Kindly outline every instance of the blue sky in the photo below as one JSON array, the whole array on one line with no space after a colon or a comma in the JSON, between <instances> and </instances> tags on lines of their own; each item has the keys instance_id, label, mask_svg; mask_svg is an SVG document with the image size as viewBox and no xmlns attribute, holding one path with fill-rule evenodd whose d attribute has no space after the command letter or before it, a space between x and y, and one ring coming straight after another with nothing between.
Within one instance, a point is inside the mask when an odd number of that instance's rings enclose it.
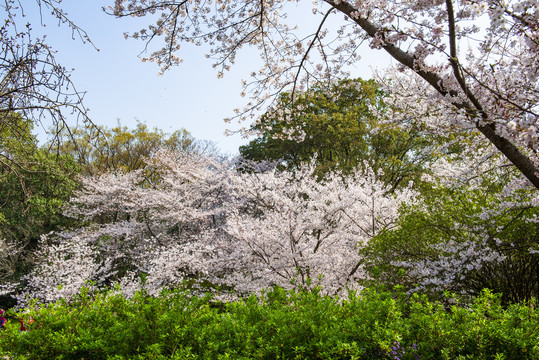
<instances>
[{"instance_id":1,"label":"blue sky","mask_svg":"<svg viewBox=\"0 0 539 360\"><path fill-rule=\"evenodd\" d=\"M102 7L110 4L113 0L62 0L62 7L69 15L70 19L87 32L98 51L91 45L81 43L80 39L73 39L70 29L64 25L58 28L56 20L44 16L45 28L40 27L35 9L27 9L29 21L33 24L34 34L46 33L49 44L58 51L57 60L68 69L74 68L71 77L78 90L86 92L85 103L90 109L89 115L96 124L114 126L119 119L122 125L133 127L140 121L169 133L183 127L196 138L214 141L223 153L236 154L239 146L248 142L239 135L224 136L225 129L238 129L237 125L225 124L223 119L233 115L233 109L242 107L246 100L239 95L241 91L241 79L247 79L250 72L257 69L258 55L253 51L247 50L239 56L236 65L221 79L217 79L217 72L211 67L211 61L205 58L205 49L193 46L183 47L180 55L185 62L158 77L159 67L155 64L142 62L138 56L145 46L142 42L124 38L123 33L127 31L136 31L145 25L150 19L117 19L104 13ZM381 57L387 60L386 54L376 53L372 59L363 59L359 76L368 77L370 65L379 63Z\"/></svg>"}]
</instances>

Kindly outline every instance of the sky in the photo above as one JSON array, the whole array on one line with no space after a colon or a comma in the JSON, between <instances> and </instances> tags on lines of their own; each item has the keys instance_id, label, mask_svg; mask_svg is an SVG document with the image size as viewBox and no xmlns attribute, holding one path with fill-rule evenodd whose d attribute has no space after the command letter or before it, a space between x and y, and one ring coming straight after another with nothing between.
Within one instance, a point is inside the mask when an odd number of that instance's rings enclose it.
<instances>
[{"instance_id":1,"label":"sky","mask_svg":"<svg viewBox=\"0 0 539 360\"><path fill-rule=\"evenodd\" d=\"M90 109L89 116L95 124L111 127L116 126L119 120L122 125L134 128L139 120L152 128L156 127L170 133L181 128L186 129L197 139L214 141L223 154L237 155L239 146L249 142L238 134L226 136L225 129L237 130L240 125L224 123L223 119L234 115L233 109L243 107L247 100L241 97L241 79L248 79L250 72L259 68L258 54L253 50L241 52L234 67L219 80L210 60L205 58L206 48L184 45L179 55L184 59L183 63L159 76L159 68L155 63L142 62L139 56L145 47L143 42L124 38L124 32L135 32L149 23L150 19L118 19L103 12L102 7L111 4L113 0L63 0L61 4L73 22L86 31L94 45L82 43L80 39L72 36L71 30L65 25L58 26L57 22L45 13L41 14L46 27L41 27L36 5L32 8L26 8L28 20L32 23L34 35L46 34L48 44L58 51L56 55L57 61L68 69L72 69L71 79L79 91L85 92L84 103ZM372 66L390 63L386 55L372 51L371 56L364 57L356 70L357 75L366 78L370 77ZM313 20L312 28L316 28L318 24Z\"/></svg>"}]
</instances>

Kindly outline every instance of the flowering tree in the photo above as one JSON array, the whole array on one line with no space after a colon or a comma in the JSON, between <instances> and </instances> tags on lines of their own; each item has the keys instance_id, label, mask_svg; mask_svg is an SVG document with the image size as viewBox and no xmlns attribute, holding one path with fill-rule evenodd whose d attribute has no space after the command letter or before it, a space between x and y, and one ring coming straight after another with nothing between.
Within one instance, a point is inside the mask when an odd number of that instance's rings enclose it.
<instances>
[{"instance_id":1,"label":"flowering tree","mask_svg":"<svg viewBox=\"0 0 539 360\"><path fill-rule=\"evenodd\" d=\"M215 265L224 267L215 281L222 281L240 291L259 291L272 285L278 285L286 288L320 286L325 293L335 294L347 288L357 288L359 279L365 278L358 250L380 231L392 228L397 217L400 204L411 199L413 192L407 189L390 194L390 186L378 181L374 173L367 170L365 175L359 170L344 179L340 174L331 174L323 181L317 181L315 174L317 166L313 163L298 167L296 172L284 172L246 173L235 176L232 180L233 188L238 204L228 215L227 230L229 237L221 238L218 247L220 254L214 260Z\"/></svg>"},{"instance_id":2,"label":"flowering tree","mask_svg":"<svg viewBox=\"0 0 539 360\"><path fill-rule=\"evenodd\" d=\"M291 94L307 88L315 81L339 77L348 66L358 61L360 44L367 39L372 48L383 50L398 62L401 71L415 74L420 81L413 89L412 97L399 97L412 107L421 106L442 126L467 126L478 130L507 157L535 187L539 189L538 150L538 105L539 6L536 0L519 1L481 0L412 0L408 1L334 0L314 0L313 14L318 20L307 34L305 29L292 26L286 15L287 11L297 0L216 1L188 0L116 0L110 10L117 17L157 14L157 22L130 36L149 42L163 36L164 46L150 55L149 59L157 62L164 70L182 61L176 54L182 43L208 43L211 48L208 57L214 58L220 76L234 64L239 50L249 44L259 49L263 62L262 68L252 73L252 81L245 81L245 93L250 93L253 99L244 110L237 110L240 118L252 117L264 102L286 88ZM333 29L335 15L345 16L342 26Z\"/></svg>"},{"instance_id":3,"label":"flowering tree","mask_svg":"<svg viewBox=\"0 0 539 360\"><path fill-rule=\"evenodd\" d=\"M164 151L147 160L147 168L126 173L109 173L84 179L84 189L78 192L71 203L66 215L80 219L85 226L59 233L52 233L42 237L35 268L24 280L24 291L18 295L19 304L24 304L30 296L46 301L75 295L86 282L91 281L97 286L106 286L119 281L125 288L133 290L141 287L141 274L147 274L146 285L151 292L157 292L165 285L174 285L184 278L204 271L203 264L207 243L199 240L217 226L219 206L224 195L218 162L190 153L178 154ZM148 185L144 171L149 170L159 174L160 181Z\"/></svg>"},{"instance_id":4,"label":"flowering tree","mask_svg":"<svg viewBox=\"0 0 539 360\"><path fill-rule=\"evenodd\" d=\"M25 279L25 290L18 295L19 305L23 305L32 297L45 301L71 297L88 281L99 287L119 283L126 296L143 287L151 294L156 294L164 287L175 287L187 279L197 286L208 285L234 289L238 293L258 291L271 285L287 287L307 287L319 284L327 293L335 293L348 287L355 287L363 274L360 267L359 248L380 231L391 227L396 219L399 203L408 199L412 193L408 190L390 193L388 188L375 180L374 174L345 180L336 175L321 183L313 179L314 165L298 169L296 174L271 172L242 174L210 159L191 154L160 152L147 165L160 174L160 182L148 186L143 180L143 170L122 174L106 174L85 180L85 188L72 201L68 214L88 223L80 228L42 237L36 268Z\"/></svg>"}]
</instances>

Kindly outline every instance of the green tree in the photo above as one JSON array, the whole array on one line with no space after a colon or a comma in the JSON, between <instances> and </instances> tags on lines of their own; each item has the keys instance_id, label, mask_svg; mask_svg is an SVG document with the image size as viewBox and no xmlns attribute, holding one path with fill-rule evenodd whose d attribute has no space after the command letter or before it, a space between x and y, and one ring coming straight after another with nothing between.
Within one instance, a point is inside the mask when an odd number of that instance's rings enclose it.
<instances>
[{"instance_id":1,"label":"green tree","mask_svg":"<svg viewBox=\"0 0 539 360\"><path fill-rule=\"evenodd\" d=\"M126 172L145 168L149 158L159 150L168 150L172 151L217 154L217 150L212 143L195 140L191 134L185 129L176 130L169 135L162 130L157 128L150 130L146 124L139 122L134 130L119 124L115 128L99 127L79 128L72 131L73 136L64 133L60 151L71 154L75 157L82 168L82 175L94 175L109 172Z\"/></svg>"},{"instance_id":2,"label":"green tree","mask_svg":"<svg viewBox=\"0 0 539 360\"><path fill-rule=\"evenodd\" d=\"M1 247L0 262L0 279L4 282L15 282L28 271L32 263L32 250L36 245L41 235L69 224L71 220L62 214L62 207L79 185L77 181L78 167L72 156L53 152L46 148L38 146L36 137L32 133L34 123L13 112L9 124L4 122L0 129L0 243Z\"/></svg>"},{"instance_id":3,"label":"green tree","mask_svg":"<svg viewBox=\"0 0 539 360\"><path fill-rule=\"evenodd\" d=\"M517 302L539 297L539 209L532 199L537 196L536 190L517 188L507 174L489 172L482 175L479 188L476 183L454 187L436 185L422 188L422 193L416 204L403 208L396 227L373 238L366 248L362 249L365 269L369 272L374 282L385 284L391 288L396 285L402 285L408 290L428 292L435 295L447 291L476 296L485 288L501 294L503 303Z\"/></svg>"},{"instance_id":4,"label":"green tree","mask_svg":"<svg viewBox=\"0 0 539 360\"><path fill-rule=\"evenodd\" d=\"M418 126L406 131L393 125L387 125L380 121L386 107L384 103L385 94L381 91L374 80L348 79L330 85L321 83L306 92L293 96L287 93L281 95L277 104L273 109L265 113L251 129L260 135L247 145L240 147L240 153L246 159L258 161L264 160L277 161L280 169L295 169L302 163L310 161L316 153L318 175L322 176L329 171L339 170L346 174L367 163L376 171L383 171L382 179L394 188L405 185L410 181L417 181L429 163L436 158L435 150L436 140L426 135Z\"/></svg>"}]
</instances>

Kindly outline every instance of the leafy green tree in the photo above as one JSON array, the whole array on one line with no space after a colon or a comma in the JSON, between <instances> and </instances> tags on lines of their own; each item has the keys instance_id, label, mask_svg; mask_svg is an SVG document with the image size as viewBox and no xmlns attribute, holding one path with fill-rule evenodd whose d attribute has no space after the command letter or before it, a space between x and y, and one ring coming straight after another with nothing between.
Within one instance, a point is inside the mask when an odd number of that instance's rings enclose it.
<instances>
[{"instance_id":1,"label":"leafy green tree","mask_svg":"<svg viewBox=\"0 0 539 360\"><path fill-rule=\"evenodd\" d=\"M410 181L417 181L429 163L435 159L435 151L436 139L430 138L418 127L414 127L410 130L404 130L392 125L385 124L381 121L386 107L384 103L385 94L381 91L374 80L348 79L332 84L321 83L308 91L294 97L287 93L281 95L277 104L273 109L265 113L251 129L260 135L247 145L240 147L240 153L246 159L258 161L265 160L276 161L280 169L297 169L302 163L310 161L316 155L318 176L322 176L329 171L339 170L347 174L368 163L376 172L382 171L382 180L394 188L405 185Z\"/></svg>"},{"instance_id":2,"label":"leafy green tree","mask_svg":"<svg viewBox=\"0 0 539 360\"><path fill-rule=\"evenodd\" d=\"M150 130L146 124L139 122L134 130L119 124L115 128L99 127L79 128L72 131L73 136L64 133L61 151L71 154L75 157L82 168L82 175L94 175L109 172L127 172L145 168L147 164L147 159L151 158L156 152L163 149L185 153L201 153L218 154L213 143L196 141L186 129L177 130L169 135L162 130L157 128Z\"/></svg>"},{"instance_id":3,"label":"leafy green tree","mask_svg":"<svg viewBox=\"0 0 539 360\"><path fill-rule=\"evenodd\" d=\"M429 189L423 187L421 197L415 205L403 208L396 227L377 236L362 250L365 267L375 281L390 286L401 285L412 291L426 291L435 295L447 291L470 295L478 295L484 287L501 294L503 303L517 302L539 297L539 208L534 200L538 193L534 190L515 187L515 182L498 173L484 174L480 182L481 187L471 184L455 187L436 185Z\"/></svg>"},{"instance_id":4,"label":"leafy green tree","mask_svg":"<svg viewBox=\"0 0 539 360\"><path fill-rule=\"evenodd\" d=\"M32 263L32 250L38 242L40 235L69 224L71 220L62 215L62 207L79 185L77 181L78 167L72 156L53 152L46 148L39 148L36 137L32 134L33 122L24 119L14 112L8 126L4 123L0 130L0 243L2 252L0 256L0 279L4 282L15 282L28 271Z\"/></svg>"}]
</instances>

